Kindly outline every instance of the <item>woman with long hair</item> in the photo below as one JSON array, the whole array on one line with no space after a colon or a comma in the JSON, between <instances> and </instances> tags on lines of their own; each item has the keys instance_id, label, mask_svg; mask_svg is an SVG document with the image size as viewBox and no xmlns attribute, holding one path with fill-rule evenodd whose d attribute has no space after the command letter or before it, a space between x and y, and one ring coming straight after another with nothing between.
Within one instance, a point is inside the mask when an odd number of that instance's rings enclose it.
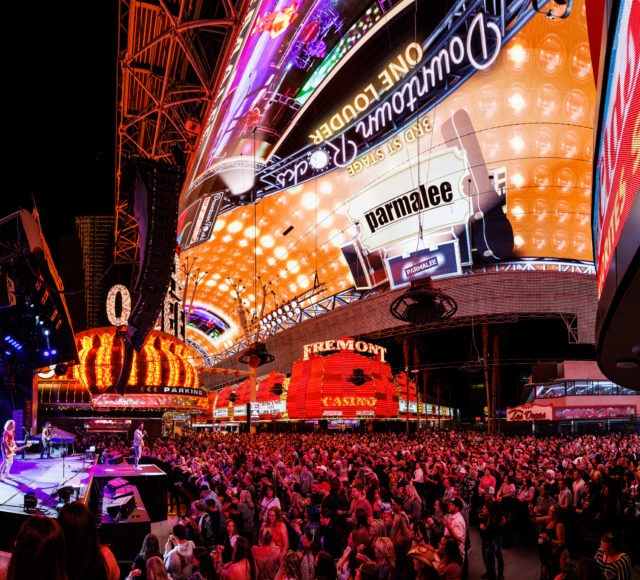
<instances>
[{"instance_id":1,"label":"woman with long hair","mask_svg":"<svg viewBox=\"0 0 640 580\"><path fill-rule=\"evenodd\" d=\"M320 550L320 542L318 538L316 538L316 532L312 529L307 529L302 536L302 552L301 554L302 558L300 566L302 580L312 580L314 576L315 564L315 559L317 554Z\"/></svg>"},{"instance_id":2,"label":"woman with long hair","mask_svg":"<svg viewBox=\"0 0 640 580\"><path fill-rule=\"evenodd\" d=\"M98 539L95 519L92 513L85 504L78 502L72 502L62 507L57 518L65 536L67 569L69 580L120 580L120 571L116 559L109 548L100 544Z\"/></svg>"},{"instance_id":3,"label":"woman with long hair","mask_svg":"<svg viewBox=\"0 0 640 580\"><path fill-rule=\"evenodd\" d=\"M325 551L321 551L316 555L314 578L318 580L335 580L337 576L336 565L334 560L331 554Z\"/></svg>"},{"instance_id":4,"label":"woman with long hair","mask_svg":"<svg viewBox=\"0 0 640 580\"><path fill-rule=\"evenodd\" d=\"M392 578L395 574L396 570L396 553L394 545L390 538L383 537L376 539L374 548L375 552L375 564L377 565L379 578L384 579Z\"/></svg>"},{"instance_id":5,"label":"woman with long hair","mask_svg":"<svg viewBox=\"0 0 640 580\"><path fill-rule=\"evenodd\" d=\"M192 556L195 570L190 577L189 580L218 580L218 575L212 558L208 550L205 547L199 546L194 549Z\"/></svg>"},{"instance_id":6,"label":"woman with long hair","mask_svg":"<svg viewBox=\"0 0 640 580\"><path fill-rule=\"evenodd\" d=\"M65 558L65 539L62 529L56 521L48 517L42 516L31 516L23 523L18 532L13 548L7 574L8 580L68 580Z\"/></svg>"},{"instance_id":7,"label":"woman with long hair","mask_svg":"<svg viewBox=\"0 0 640 580\"><path fill-rule=\"evenodd\" d=\"M452 536L443 536L438 549L438 553L440 557L440 564L438 568L438 577L443 580L460 580L462 577L462 556L457 541Z\"/></svg>"},{"instance_id":8,"label":"woman with long hair","mask_svg":"<svg viewBox=\"0 0 640 580\"><path fill-rule=\"evenodd\" d=\"M300 554L294 551L290 550L285 553L281 563L280 569L277 575L277 580L301 580L301 570L300 568L302 559Z\"/></svg>"},{"instance_id":9,"label":"woman with long hair","mask_svg":"<svg viewBox=\"0 0 640 580\"><path fill-rule=\"evenodd\" d=\"M265 527L270 527L274 542L284 554L289 549L289 541L287 528L282 518L281 512L279 507L271 507L268 511L267 521L262 525Z\"/></svg>"},{"instance_id":10,"label":"woman with long hair","mask_svg":"<svg viewBox=\"0 0 640 580\"><path fill-rule=\"evenodd\" d=\"M270 485L265 485L263 495L260 505L260 518L263 522L267 522L268 513L270 508L275 507L281 510L281 504L279 498L275 494L274 488Z\"/></svg>"},{"instance_id":11,"label":"woman with long hair","mask_svg":"<svg viewBox=\"0 0 640 580\"><path fill-rule=\"evenodd\" d=\"M398 558L405 555L408 551L411 540L411 536L408 519L406 515L401 513L397 513L394 518L390 535L391 540L396 548Z\"/></svg>"},{"instance_id":12,"label":"woman with long hair","mask_svg":"<svg viewBox=\"0 0 640 580\"><path fill-rule=\"evenodd\" d=\"M255 563L250 549L250 545L246 538L238 537L234 549L232 560L223 567L222 576L223 580L256 580L257 578Z\"/></svg>"},{"instance_id":13,"label":"woman with long hair","mask_svg":"<svg viewBox=\"0 0 640 580\"><path fill-rule=\"evenodd\" d=\"M239 535L236 527L235 520L230 519L225 522L225 528L226 534L225 536L221 554L222 560L225 564L231 561L232 559L236 543L240 536Z\"/></svg>"},{"instance_id":14,"label":"woman with long hair","mask_svg":"<svg viewBox=\"0 0 640 580\"><path fill-rule=\"evenodd\" d=\"M170 580L164 564L163 559L157 556L153 556L147 560L146 565L146 576L148 580Z\"/></svg>"},{"instance_id":15,"label":"woman with long hair","mask_svg":"<svg viewBox=\"0 0 640 580\"><path fill-rule=\"evenodd\" d=\"M270 527L265 527L260 531L259 538L259 545L251 548L252 554L255 562L257 574L260 580L270 580L275 577L279 569L282 556L280 549L274 543Z\"/></svg>"},{"instance_id":16,"label":"woman with long hair","mask_svg":"<svg viewBox=\"0 0 640 580\"><path fill-rule=\"evenodd\" d=\"M141 580L146 580L146 563L148 559L154 556L161 556L159 548L159 539L152 533L146 535L143 541L140 553L136 556L132 565L132 570L128 578L133 578L135 577Z\"/></svg>"}]
</instances>

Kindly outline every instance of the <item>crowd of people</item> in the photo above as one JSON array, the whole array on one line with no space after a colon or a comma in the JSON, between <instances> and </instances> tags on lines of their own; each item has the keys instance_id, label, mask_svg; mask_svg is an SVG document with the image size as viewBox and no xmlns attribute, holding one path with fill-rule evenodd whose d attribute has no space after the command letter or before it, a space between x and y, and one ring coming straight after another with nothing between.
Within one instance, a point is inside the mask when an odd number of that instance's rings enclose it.
<instances>
[{"instance_id":1,"label":"crowd of people","mask_svg":"<svg viewBox=\"0 0 640 580\"><path fill-rule=\"evenodd\" d=\"M640 525L640 435L633 433L549 437L495 436L466 431L435 431L415 435L342 433L236 435L200 432L178 437L164 437L151 442L143 459L157 463L169 472L170 506L180 518L163 547L154 535L147 536L129 578L185 580L238 579L264 580L445 578L450 580L467 578L472 535L485 565L484 579L502 580L505 575L502 547L516 541L537 547L542 580L569 580L576 578L630 579ZM89 577L69 574L70 579Z\"/></svg>"}]
</instances>

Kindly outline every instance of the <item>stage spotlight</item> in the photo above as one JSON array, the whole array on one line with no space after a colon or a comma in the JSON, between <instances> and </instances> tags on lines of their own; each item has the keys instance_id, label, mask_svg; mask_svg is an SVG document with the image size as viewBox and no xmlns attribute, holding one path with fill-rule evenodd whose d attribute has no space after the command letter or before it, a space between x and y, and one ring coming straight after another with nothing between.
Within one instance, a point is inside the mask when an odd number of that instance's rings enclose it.
<instances>
[{"instance_id":1,"label":"stage spotlight","mask_svg":"<svg viewBox=\"0 0 640 580\"><path fill-rule=\"evenodd\" d=\"M44 357L48 357L47 358L50 356L50 352L48 351L44 351Z\"/></svg>"},{"instance_id":2,"label":"stage spotlight","mask_svg":"<svg viewBox=\"0 0 640 580\"><path fill-rule=\"evenodd\" d=\"M56 349L52 349L51 351L51 355L55 356L56 354L57 356L57 351Z\"/></svg>"}]
</instances>

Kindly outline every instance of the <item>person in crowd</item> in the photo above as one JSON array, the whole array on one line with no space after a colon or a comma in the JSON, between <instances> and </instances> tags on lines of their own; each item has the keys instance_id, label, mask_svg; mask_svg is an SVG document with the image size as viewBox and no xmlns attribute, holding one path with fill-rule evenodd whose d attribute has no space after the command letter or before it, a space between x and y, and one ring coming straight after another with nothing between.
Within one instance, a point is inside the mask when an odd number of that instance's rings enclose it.
<instances>
[{"instance_id":1,"label":"person in crowd","mask_svg":"<svg viewBox=\"0 0 640 580\"><path fill-rule=\"evenodd\" d=\"M621 542L618 536L610 532L606 532L601 539L600 546L595 554L594 559L600 571L603 580L630 580L632 571L631 560L628 554L623 551Z\"/></svg>"},{"instance_id":2,"label":"person in crowd","mask_svg":"<svg viewBox=\"0 0 640 580\"><path fill-rule=\"evenodd\" d=\"M280 567L282 557L282 553L278 546L274 543L271 528L265 527L261 529L259 536L259 544L251 548L252 553L256 568L258 580L272 580L276 575Z\"/></svg>"},{"instance_id":3,"label":"person in crowd","mask_svg":"<svg viewBox=\"0 0 640 580\"><path fill-rule=\"evenodd\" d=\"M186 539L186 527L182 524L177 524L173 526L172 534L169 535L165 545L164 558L164 564L168 573L172 580L188 580L193 571L193 566L192 557L195 546L194 542Z\"/></svg>"},{"instance_id":4,"label":"person in crowd","mask_svg":"<svg viewBox=\"0 0 640 580\"><path fill-rule=\"evenodd\" d=\"M335 580L337 576L336 564L331 554L321 550L316 557L315 565L314 580Z\"/></svg>"},{"instance_id":5,"label":"person in crowd","mask_svg":"<svg viewBox=\"0 0 640 580\"><path fill-rule=\"evenodd\" d=\"M488 503L484 506L480 517L481 521L479 528L482 541L482 553L486 571L483 577L492 580L504 580L504 561L501 549L501 544L502 536L505 524L505 518L500 503L496 500Z\"/></svg>"},{"instance_id":6,"label":"person in crowd","mask_svg":"<svg viewBox=\"0 0 640 580\"><path fill-rule=\"evenodd\" d=\"M449 536L454 538L458 544L460 551L461 560L464 560L465 554L466 526L464 518L461 513L462 505L463 505L461 499L456 497L449 504L449 512L444 520L445 529L444 536Z\"/></svg>"},{"instance_id":7,"label":"person in crowd","mask_svg":"<svg viewBox=\"0 0 640 580\"><path fill-rule=\"evenodd\" d=\"M99 543L95 518L87 506L79 502L73 502L63 506L59 511L57 519L64 533L66 544L66 551L67 571L69 580L120 580L120 570L114 555L108 547Z\"/></svg>"},{"instance_id":8,"label":"person in crowd","mask_svg":"<svg viewBox=\"0 0 640 580\"><path fill-rule=\"evenodd\" d=\"M275 544L284 553L288 550L289 544L289 539L287 527L282 518L281 512L278 507L271 507L268 512L267 519L262 527L269 527Z\"/></svg>"},{"instance_id":9,"label":"person in crowd","mask_svg":"<svg viewBox=\"0 0 640 580\"><path fill-rule=\"evenodd\" d=\"M237 507L242 518L243 526L243 535L253 543L255 531L255 506L252 499L250 491L244 488L240 493L239 500Z\"/></svg>"},{"instance_id":10,"label":"person in crowd","mask_svg":"<svg viewBox=\"0 0 640 580\"><path fill-rule=\"evenodd\" d=\"M232 558L229 562L221 566L221 575L223 580L257 580L256 566L253 558L248 540L242 537L238 537L233 551Z\"/></svg>"},{"instance_id":11,"label":"person in crowd","mask_svg":"<svg viewBox=\"0 0 640 580\"><path fill-rule=\"evenodd\" d=\"M279 498L275 494L275 488L271 485L266 485L264 489L265 489L264 494L260 503L260 518L262 522L266 522L268 517L269 510L274 507L281 509L281 503Z\"/></svg>"},{"instance_id":12,"label":"person in crowd","mask_svg":"<svg viewBox=\"0 0 640 580\"><path fill-rule=\"evenodd\" d=\"M7 572L7 580L67 580L65 537L60 525L54 520L45 516L34 515L25 520L21 526L15 539Z\"/></svg>"},{"instance_id":13,"label":"person in crowd","mask_svg":"<svg viewBox=\"0 0 640 580\"><path fill-rule=\"evenodd\" d=\"M162 558L157 556L153 556L147 560L146 565L146 578L149 580L172 580L169 576L166 569Z\"/></svg>"},{"instance_id":14,"label":"person in crowd","mask_svg":"<svg viewBox=\"0 0 640 580\"><path fill-rule=\"evenodd\" d=\"M411 514L417 524L426 518L429 536L436 546L445 530L444 519L451 508L441 500L445 493L463 503L460 510L465 528L465 553L482 506L502 505L510 533L503 532L503 541L529 541L536 525L543 534L549 524L558 537L558 524L550 524L551 506L576 506L575 513L562 511L568 547L591 557L597 548L588 544L593 533L615 528L627 542L638 535L637 472L640 455L640 434L605 432L595 434L534 436L494 435L453 430L427 431L409 437L395 433L261 433L258 437L239 434L188 433L180 437L159 437L149 447L150 458L163 464L183 485L182 494L193 506L196 522L200 515L193 502L204 500L209 515L209 493L215 493L220 504L214 529L218 536L212 545L223 544L228 536L224 521L233 521L241 535L249 520L241 512L243 490L260 496L256 530L270 517L267 502L282 506L290 547L305 555L307 533L314 534L319 549L330 551L334 559L342 557L348 543L364 546L374 561L373 545L383 535L377 520L382 520L396 552L396 570L403 573L408 550L420 545L424 535L418 527L409 528ZM421 505L420 514L407 491L420 484L421 472L424 493L418 493ZM358 574L362 566L349 551L346 568L350 576ZM96 446L109 451L126 451L114 437ZM356 525L358 510L365 513L366 525ZM553 558L551 570L559 570L559 554ZM514 483L515 499L508 501ZM234 554L229 540L228 559ZM571 538L584 538L573 546Z\"/></svg>"},{"instance_id":15,"label":"person in crowd","mask_svg":"<svg viewBox=\"0 0 640 580\"><path fill-rule=\"evenodd\" d=\"M132 570L128 577L132 578L136 577L142 580L146 580L146 564L149 558L156 556L160 557L159 539L153 534L149 533L144 538L140 552L135 558L132 566Z\"/></svg>"},{"instance_id":16,"label":"person in crowd","mask_svg":"<svg viewBox=\"0 0 640 580\"><path fill-rule=\"evenodd\" d=\"M336 560L342 555L342 535L340 529L336 523L334 517L329 510L323 510L320 515L320 525L316 533L319 541L321 550L329 553Z\"/></svg>"},{"instance_id":17,"label":"person in crowd","mask_svg":"<svg viewBox=\"0 0 640 580\"><path fill-rule=\"evenodd\" d=\"M573 507L572 480L567 477L563 477L559 479L558 485L559 483L558 505L565 510L571 510Z\"/></svg>"},{"instance_id":18,"label":"person in crowd","mask_svg":"<svg viewBox=\"0 0 640 580\"><path fill-rule=\"evenodd\" d=\"M207 548L198 545L194 550L192 555L193 563L193 572L189 579L190 580L218 580L218 576L214 562Z\"/></svg>"},{"instance_id":19,"label":"person in crowd","mask_svg":"<svg viewBox=\"0 0 640 580\"><path fill-rule=\"evenodd\" d=\"M301 572L301 562L302 558L300 554L289 549L284 555L281 561L280 568L276 576L276 580L301 580L302 577Z\"/></svg>"},{"instance_id":20,"label":"person in crowd","mask_svg":"<svg viewBox=\"0 0 640 580\"><path fill-rule=\"evenodd\" d=\"M432 546L437 546L445 532L444 519L448 511L448 503L443 499L436 499L434 505L434 511L432 515L426 519L426 523L429 533L429 541Z\"/></svg>"},{"instance_id":21,"label":"person in crowd","mask_svg":"<svg viewBox=\"0 0 640 580\"><path fill-rule=\"evenodd\" d=\"M438 577L443 580L462 580L462 556L460 553L459 544L454 537L445 535L441 540L438 550L440 561L437 569Z\"/></svg>"},{"instance_id":22,"label":"person in crowd","mask_svg":"<svg viewBox=\"0 0 640 580\"><path fill-rule=\"evenodd\" d=\"M355 580L379 580L378 569L375 563L371 562L364 562L357 568L356 573Z\"/></svg>"},{"instance_id":23,"label":"person in crowd","mask_svg":"<svg viewBox=\"0 0 640 580\"><path fill-rule=\"evenodd\" d=\"M408 556L412 562L416 580L434 580L438 577L436 570L440 562L440 557L437 553L435 548L429 544L421 543L412 547L408 554Z\"/></svg>"},{"instance_id":24,"label":"person in crowd","mask_svg":"<svg viewBox=\"0 0 640 580\"><path fill-rule=\"evenodd\" d=\"M315 560L317 554L320 550L320 543L316 538L316 533L311 529L307 529L303 535L302 540L301 565L300 563L301 577L302 580L310 580L314 578Z\"/></svg>"},{"instance_id":25,"label":"person in crowd","mask_svg":"<svg viewBox=\"0 0 640 580\"><path fill-rule=\"evenodd\" d=\"M221 548L221 553L222 561L226 564L232 560L233 555L237 541L240 536L236 527L235 521L230 519L225 522L225 534Z\"/></svg>"}]
</instances>

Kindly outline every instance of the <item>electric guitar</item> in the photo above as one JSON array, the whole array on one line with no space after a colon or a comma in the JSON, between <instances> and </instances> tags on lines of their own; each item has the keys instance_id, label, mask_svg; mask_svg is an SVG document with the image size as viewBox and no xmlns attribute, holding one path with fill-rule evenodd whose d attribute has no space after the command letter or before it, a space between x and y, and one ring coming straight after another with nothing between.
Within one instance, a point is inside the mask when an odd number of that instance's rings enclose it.
<instances>
[{"instance_id":1,"label":"electric guitar","mask_svg":"<svg viewBox=\"0 0 640 580\"><path fill-rule=\"evenodd\" d=\"M20 450L30 447L34 444L33 442L29 442L24 445L16 447L14 447L11 449L7 451L7 457L11 457Z\"/></svg>"}]
</instances>

